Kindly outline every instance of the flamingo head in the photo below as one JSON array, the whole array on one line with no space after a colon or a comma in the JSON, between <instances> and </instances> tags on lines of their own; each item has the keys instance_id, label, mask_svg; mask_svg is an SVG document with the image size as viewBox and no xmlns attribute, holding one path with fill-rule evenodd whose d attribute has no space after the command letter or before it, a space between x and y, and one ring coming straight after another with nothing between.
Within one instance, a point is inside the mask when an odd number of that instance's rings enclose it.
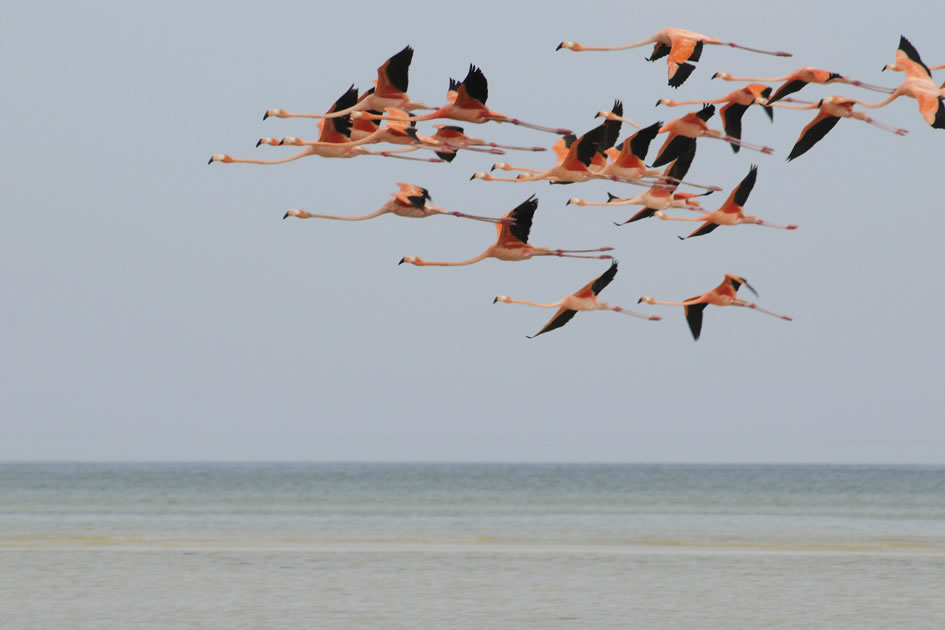
<instances>
[{"instance_id":1,"label":"flamingo head","mask_svg":"<svg viewBox=\"0 0 945 630\"><path fill-rule=\"evenodd\" d=\"M654 298L648 296L644 296L639 298L637 303L644 303L651 304L655 302Z\"/></svg>"},{"instance_id":2,"label":"flamingo head","mask_svg":"<svg viewBox=\"0 0 945 630\"><path fill-rule=\"evenodd\" d=\"M226 154L213 154L207 164L211 164L214 162L218 162L228 163L233 161L232 157Z\"/></svg>"},{"instance_id":3,"label":"flamingo head","mask_svg":"<svg viewBox=\"0 0 945 630\"><path fill-rule=\"evenodd\" d=\"M270 109L265 112L263 119L265 121L269 116L282 118L286 116L287 112L282 109Z\"/></svg>"},{"instance_id":4,"label":"flamingo head","mask_svg":"<svg viewBox=\"0 0 945 630\"><path fill-rule=\"evenodd\" d=\"M408 263L416 265L423 263L423 260L417 257L410 256L406 256L401 259L398 264Z\"/></svg>"},{"instance_id":5,"label":"flamingo head","mask_svg":"<svg viewBox=\"0 0 945 630\"><path fill-rule=\"evenodd\" d=\"M494 299L493 304L500 302L508 303L510 298L507 296L500 296L502 295L498 296Z\"/></svg>"},{"instance_id":6,"label":"flamingo head","mask_svg":"<svg viewBox=\"0 0 945 630\"><path fill-rule=\"evenodd\" d=\"M301 218L309 218L311 214L304 210L296 209L289 209L282 218L285 219L291 216Z\"/></svg>"},{"instance_id":7,"label":"flamingo head","mask_svg":"<svg viewBox=\"0 0 945 630\"><path fill-rule=\"evenodd\" d=\"M576 42L568 41L563 41L557 46L556 50L565 49L569 49L575 51L580 51L584 49L582 45Z\"/></svg>"}]
</instances>

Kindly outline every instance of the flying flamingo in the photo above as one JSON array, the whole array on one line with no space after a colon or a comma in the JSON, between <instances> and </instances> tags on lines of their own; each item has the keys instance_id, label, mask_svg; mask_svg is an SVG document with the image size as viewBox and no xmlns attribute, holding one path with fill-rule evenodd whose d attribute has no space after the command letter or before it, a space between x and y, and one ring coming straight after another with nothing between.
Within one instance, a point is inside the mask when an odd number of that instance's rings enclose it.
<instances>
[{"instance_id":1,"label":"flying flamingo","mask_svg":"<svg viewBox=\"0 0 945 630\"><path fill-rule=\"evenodd\" d=\"M644 205L646 207L623 223L614 223L618 226L653 216L657 212L671 207L702 211L700 204L693 198L710 194L712 190L698 195L690 193L684 193L674 192L679 182L684 178L694 158L695 152L695 140L689 139L690 145L671 165L666 168L660 182L656 184L642 194L626 199L620 199L608 192L608 202L588 202L578 198L570 198L566 205L592 206Z\"/></svg>"},{"instance_id":2,"label":"flying flamingo","mask_svg":"<svg viewBox=\"0 0 945 630\"><path fill-rule=\"evenodd\" d=\"M290 217L304 218L320 218L353 221L357 221L369 219L388 213L392 213L398 216L413 218L424 218L437 215L448 215L495 223L512 223L511 219L503 218L499 219L477 216L448 210L427 204L431 198L427 189L404 183L398 183L399 190L377 211L366 215L356 216L345 216L321 214L314 214L304 210L296 209L291 209L286 212L283 219Z\"/></svg>"},{"instance_id":3,"label":"flying flamingo","mask_svg":"<svg viewBox=\"0 0 945 630\"><path fill-rule=\"evenodd\" d=\"M378 68L374 87L368 90L355 102L340 109L323 114L292 113L282 109L270 109L264 114L263 121L271 116L282 118L294 117L313 118L337 118L356 111L375 110L382 111L389 106L409 111L419 109L431 109L424 104L411 101L406 92L408 85L408 73L414 50L409 45L390 58Z\"/></svg>"},{"instance_id":4,"label":"flying flamingo","mask_svg":"<svg viewBox=\"0 0 945 630\"><path fill-rule=\"evenodd\" d=\"M661 99L657 102L657 106L664 105L672 107L689 104L714 104L727 103L719 110L725 132L727 135L740 140L742 127L741 122L742 117L750 105L761 104L769 118L773 123L773 109L767 105L772 88L754 82L719 99L703 101L694 100L674 101L667 99ZM740 147L737 143L731 144L733 152L737 153Z\"/></svg>"},{"instance_id":5,"label":"flying flamingo","mask_svg":"<svg viewBox=\"0 0 945 630\"><path fill-rule=\"evenodd\" d=\"M552 128L527 123L516 118L511 118L487 108L488 90L487 80L480 68L470 64L467 75L461 83L451 79L447 97L449 102L438 109L426 115L409 118L408 120L424 121L443 118L478 124L493 121L500 123L508 123L560 135L570 134L570 129ZM378 119L383 119L374 115L363 113L364 115Z\"/></svg>"},{"instance_id":6,"label":"flying flamingo","mask_svg":"<svg viewBox=\"0 0 945 630\"><path fill-rule=\"evenodd\" d=\"M615 144L622 123L619 118L615 120L606 120L592 133L585 134L580 140L573 134L568 134L558 139L552 147L557 159L556 169L564 169L563 164L573 155L572 148L578 142L576 149L581 156L591 155L587 161L582 158L580 164L573 164L570 169L565 169L564 178L557 176L563 174L552 169L546 171L530 168L513 166L506 163L496 163L490 170L522 171L538 177L538 179L548 178L554 183L571 183L571 178L576 178L576 181L584 181L591 178L607 165L606 151ZM623 113L622 103L616 99L611 114L617 116ZM597 144L596 151L591 154L589 144L596 140ZM535 181L529 177L521 177L513 181ZM478 178L491 179L481 173L473 176L473 179ZM500 181L511 181L495 178L491 178Z\"/></svg>"},{"instance_id":7,"label":"flying flamingo","mask_svg":"<svg viewBox=\"0 0 945 630\"><path fill-rule=\"evenodd\" d=\"M491 257L506 261L514 261L527 260L536 256L553 256L579 258L612 259L610 255L585 256L584 253L611 251L613 247L606 247L588 250L571 250L553 249L532 246L527 242L534 214L538 205L537 199L533 195L502 218L512 219L512 224L496 224L498 235L497 241L480 254L468 260L453 262L429 262L417 257L409 256L402 258L398 264L408 263L420 266L460 266L472 264Z\"/></svg>"},{"instance_id":8,"label":"flying flamingo","mask_svg":"<svg viewBox=\"0 0 945 630\"><path fill-rule=\"evenodd\" d=\"M517 178L507 178L495 177L486 172L477 172L469 179L481 179L487 181L529 182L543 180L549 180L553 182L566 183L582 182L594 178L594 174L589 168L592 159L597 153L598 147L605 133L605 128L601 124L571 143L567 152L557 165L545 171L536 171L521 175ZM504 170L525 170L518 167L513 167L500 163L492 168L500 168Z\"/></svg>"},{"instance_id":9,"label":"flying flamingo","mask_svg":"<svg viewBox=\"0 0 945 630\"><path fill-rule=\"evenodd\" d=\"M743 212L743 208L751 192L756 180L757 166L753 165L748 174L732 192L720 208L701 217L691 218L671 217L657 211L654 215L663 220L690 221L704 221L705 223L687 237L678 237L681 239L704 235L709 233L720 225L754 224L783 229L792 230L796 229L797 225L780 225L761 220L754 216L746 216Z\"/></svg>"},{"instance_id":10,"label":"flying flamingo","mask_svg":"<svg viewBox=\"0 0 945 630\"><path fill-rule=\"evenodd\" d=\"M537 333L527 338L532 338L563 326L571 320L578 311L608 310L653 321L657 321L662 318L658 316L648 316L597 300L597 296L613 279L617 272L617 261L614 260L608 270L600 276L572 294L568 295L554 303L544 304L513 299L507 296L497 296L493 303L500 302L521 304L545 308L558 308L558 310L548 323Z\"/></svg>"},{"instance_id":11,"label":"flying flamingo","mask_svg":"<svg viewBox=\"0 0 945 630\"><path fill-rule=\"evenodd\" d=\"M297 153L281 159L265 160L234 158L228 154L213 154L208 163L219 162L226 163L281 164L312 155L330 158L351 158L361 155L372 155L433 162L443 162L438 158L418 158L406 156L394 155L398 150L384 151L374 151L349 144L351 121L349 115L338 118L328 118L320 120L318 124L320 132L318 140ZM334 104L328 111L332 112L347 107L357 99L357 90L352 85ZM262 138L257 143L257 147L261 144L283 144L283 142L277 142L272 138ZM296 138L292 138L291 144L302 143Z\"/></svg>"},{"instance_id":12,"label":"flying flamingo","mask_svg":"<svg viewBox=\"0 0 945 630\"><path fill-rule=\"evenodd\" d=\"M844 76L837 73L806 66L798 69L787 75L775 77L734 77L724 72L718 72L713 75L713 79L717 78L729 81L785 82L768 98L769 105L787 96L800 90L810 83L819 84L838 83L851 85L879 92L891 93L893 89L864 83Z\"/></svg>"},{"instance_id":13,"label":"flying flamingo","mask_svg":"<svg viewBox=\"0 0 945 630\"><path fill-rule=\"evenodd\" d=\"M858 100L854 101L865 107L873 109L882 107L902 96L908 96L918 100L919 110L926 122L934 128L945 129L945 103L943 103L945 83L941 89L936 85L931 76L930 69L924 64L915 48L905 37L901 36L899 47L896 54L896 64L888 65L884 68L905 72L906 78L900 86L894 90L886 100L876 104L868 104Z\"/></svg>"},{"instance_id":14,"label":"flying flamingo","mask_svg":"<svg viewBox=\"0 0 945 630\"><path fill-rule=\"evenodd\" d=\"M697 112L691 112L679 118L672 120L661 128L659 132L669 134L652 165L654 167L662 166L676 159L679 155L689 144L690 139L702 137L721 139L732 144L769 154L773 153L773 149L769 147L750 144L721 131L709 128L706 123L715 114L715 106L710 104Z\"/></svg>"},{"instance_id":15,"label":"flying flamingo","mask_svg":"<svg viewBox=\"0 0 945 630\"><path fill-rule=\"evenodd\" d=\"M816 103L809 103L802 105L789 105L782 103L775 104L777 107L802 110L819 109L819 113L803 130L787 158L790 161L804 154L825 136L837 123L842 118L851 118L858 119L901 136L907 134L908 130L892 127L876 121L864 113L853 110L853 105L861 101L836 96L825 98ZM793 99L788 98L784 101L797 102Z\"/></svg>"},{"instance_id":16,"label":"flying flamingo","mask_svg":"<svg viewBox=\"0 0 945 630\"><path fill-rule=\"evenodd\" d=\"M643 182L644 178L656 177L658 181L670 181L668 177L658 170L646 168L644 161L650 144L657 134L664 123L658 122L638 131L615 147L606 149L605 154L609 161L606 165L596 171L596 178L613 180L644 185L649 185L651 181ZM677 180L676 184L684 184L695 187L715 191L722 190L717 186L709 186Z\"/></svg>"},{"instance_id":17,"label":"flying flamingo","mask_svg":"<svg viewBox=\"0 0 945 630\"><path fill-rule=\"evenodd\" d=\"M458 150L466 150L496 154L504 154L504 149L527 151L543 151L547 149L538 146L530 147L498 144L478 138L472 138L466 135L463 128L455 125L438 124L433 126L437 131L431 136L422 136L414 130L408 129L408 133L416 137L423 147L430 148L436 151L436 155L449 162L453 160Z\"/></svg>"},{"instance_id":18,"label":"flying flamingo","mask_svg":"<svg viewBox=\"0 0 945 630\"><path fill-rule=\"evenodd\" d=\"M792 317L778 314L736 297L737 290L743 284L757 296L757 292L750 286L744 278L730 274L725 274L725 278L720 285L700 296L690 298L681 302L659 301L647 296L641 297L637 303L645 302L649 304L680 305L684 307L684 314L694 339L698 340L701 332L703 311L707 305L711 304L719 306L738 306L750 308L792 322Z\"/></svg>"},{"instance_id":19,"label":"flying flamingo","mask_svg":"<svg viewBox=\"0 0 945 630\"><path fill-rule=\"evenodd\" d=\"M675 28L664 28L647 39L624 45L605 47L588 47L575 42L565 41L560 43L556 50L564 48L576 51L601 51L624 50L654 44L653 52L647 60L652 62L667 55L668 73L668 84L677 89L690 75L695 68L690 62L699 62L704 45L722 45L770 55L790 57L790 53L779 51L775 52L751 48L728 42L687 30Z\"/></svg>"}]
</instances>

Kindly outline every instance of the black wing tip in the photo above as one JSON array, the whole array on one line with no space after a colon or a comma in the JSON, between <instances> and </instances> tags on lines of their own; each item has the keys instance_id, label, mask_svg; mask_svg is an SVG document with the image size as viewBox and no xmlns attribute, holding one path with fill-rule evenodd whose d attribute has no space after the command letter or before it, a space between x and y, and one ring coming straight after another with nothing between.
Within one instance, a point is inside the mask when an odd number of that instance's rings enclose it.
<instances>
[{"instance_id":1,"label":"black wing tip","mask_svg":"<svg viewBox=\"0 0 945 630\"><path fill-rule=\"evenodd\" d=\"M689 63L683 63L678 66L677 70L672 77L669 78L668 83L669 86L675 88L679 88L689 77L695 69L695 66Z\"/></svg>"}]
</instances>

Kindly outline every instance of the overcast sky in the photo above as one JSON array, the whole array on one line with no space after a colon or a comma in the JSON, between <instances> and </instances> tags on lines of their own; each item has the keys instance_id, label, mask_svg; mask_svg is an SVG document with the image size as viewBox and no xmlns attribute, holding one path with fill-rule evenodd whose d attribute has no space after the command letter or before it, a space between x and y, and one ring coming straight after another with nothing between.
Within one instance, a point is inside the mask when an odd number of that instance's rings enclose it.
<instances>
[{"instance_id":1,"label":"overcast sky","mask_svg":"<svg viewBox=\"0 0 945 630\"><path fill-rule=\"evenodd\" d=\"M594 114L622 98L627 116L648 125L698 108L653 108L659 98L710 99L742 85L709 80L714 72L778 75L807 64L893 87L903 74L885 72L904 33L929 65L945 63L941 7L931 2L903 4L890 16L855 3L694 3L682 14L640 3L476 2L475 9L422 1L407 3L185 3L7 4L2 10L2 229L0 233L0 460L290 460L882 462L945 463L945 356L943 264L945 131L931 129L906 97L871 114L879 121L911 131L905 138L846 119L807 154L788 164L784 159L813 113L777 110L773 126L757 107L745 114L743 139L776 147L771 157L702 139L688 179L725 188L703 202L711 211L756 163L759 175L745 212L800 228L793 232L739 225L687 242L676 239L694 226L652 219L617 228L635 210L565 206L567 198L637 194L635 186L599 182L561 186L468 181L499 159L539 169L553 165L552 153L462 154L450 165L367 157L340 161L311 157L281 166L206 164L212 153L276 158L291 149L253 146L261 136L315 136L313 120L261 120L266 108L322 112L352 83L366 90L383 60L409 43L416 48L408 89L414 99L441 105L451 76L460 79L473 62L489 79L489 107L513 117L584 132L595 126ZM462 269L397 266L403 255L453 261L475 256L495 239L492 225L447 217L416 220L390 216L359 223L281 219L288 208L342 214L370 213L386 201L400 180L427 187L437 206L498 217L535 193L540 198L530 242L558 248L615 247L621 270L601 299L664 316L655 323L604 312L580 313L564 328L530 340L552 311L492 302L497 294L546 303L560 299L606 270L608 262L543 258L514 263L489 260ZM682 27L750 46L792 51L791 59L707 46L694 74L678 91L666 86L666 62L646 63L650 48L610 53L554 52L561 39L602 46L636 41L666 26ZM708 307L701 340L693 342L679 307L636 306L641 294L677 301L714 288L726 272L745 276L760 293L759 305L794 316L790 323L744 309ZM490 123L466 128L470 135L506 143L552 145L554 135ZM877 103L884 95L847 86L809 86L797 97L815 99L838 93Z\"/></svg>"}]
</instances>

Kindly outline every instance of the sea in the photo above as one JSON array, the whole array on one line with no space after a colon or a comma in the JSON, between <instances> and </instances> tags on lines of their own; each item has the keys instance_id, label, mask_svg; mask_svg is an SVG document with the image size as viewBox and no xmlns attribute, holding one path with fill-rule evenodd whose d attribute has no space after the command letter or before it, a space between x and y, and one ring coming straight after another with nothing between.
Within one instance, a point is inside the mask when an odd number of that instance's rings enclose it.
<instances>
[{"instance_id":1,"label":"sea","mask_svg":"<svg viewBox=\"0 0 945 630\"><path fill-rule=\"evenodd\" d=\"M945 629L945 467L789 465L263 463L0 463L0 630L17 629L404 629L791 628L872 628Z\"/></svg>"}]
</instances>

